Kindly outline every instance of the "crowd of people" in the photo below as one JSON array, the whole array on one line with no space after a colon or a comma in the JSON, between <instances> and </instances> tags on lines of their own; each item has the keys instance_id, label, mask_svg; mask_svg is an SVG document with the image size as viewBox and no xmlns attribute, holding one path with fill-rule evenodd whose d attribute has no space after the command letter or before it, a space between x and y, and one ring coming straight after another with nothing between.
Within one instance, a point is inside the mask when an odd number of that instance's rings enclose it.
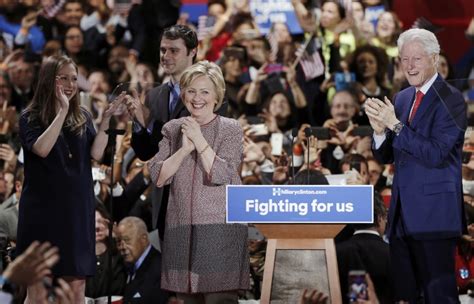
<instances>
[{"instance_id":1,"label":"crowd of people","mask_svg":"<svg viewBox=\"0 0 474 304\"><path fill-rule=\"evenodd\" d=\"M388 3L382 0L322 1L291 0L302 34L293 34L285 23L276 21L264 35L250 12L249 1L208 0L207 22L192 24L186 14L179 14L179 1L132 1L128 4L102 0L0 0L0 202L0 250L5 279L17 285L11 290L17 302L40 303L56 289L58 303L83 303L83 297L98 298L111 294L123 297L123 303L229 303L260 298L265 260L265 238L252 226L225 223L225 185L320 184L338 183L375 186L374 224L348 226L335 238L343 302L347 302L348 271L365 270L370 276L369 302L392 303L396 300L435 302L447 295L433 292L451 284L456 295L474 292L474 204L474 134L468 126L474 123L470 102L474 101L474 47L468 50L458 65L451 61L430 31L408 32ZM448 264L454 280L440 286L428 286L429 277L415 275L424 269L415 266L407 287L396 283L408 277L392 274L392 262L399 270L411 268L398 256L417 256L418 249L440 238L450 238L442 250L457 252ZM13 279L12 273L34 251L47 252L47 269L32 280ZM450 104L425 114L427 102L414 109L400 106L404 98L415 104L415 89L425 95L424 100L440 98ZM423 207L411 207L410 198L422 190L430 199L420 195L416 201L437 206L438 218ZM328 297L314 290L302 293L301 303L324 303ZM474 18L465 33L467 39L474 40ZM124 131L109 145L112 129ZM447 257L441 253L430 261L435 264ZM429 93L432 85L440 94Z\"/></svg>"}]
</instances>

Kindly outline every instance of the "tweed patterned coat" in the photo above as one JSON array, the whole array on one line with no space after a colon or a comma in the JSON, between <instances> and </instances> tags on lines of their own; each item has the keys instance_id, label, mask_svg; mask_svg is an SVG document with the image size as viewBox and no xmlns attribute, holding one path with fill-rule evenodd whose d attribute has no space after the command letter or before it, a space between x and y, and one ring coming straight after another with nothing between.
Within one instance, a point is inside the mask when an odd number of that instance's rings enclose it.
<instances>
[{"instance_id":1,"label":"tweed patterned coat","mask_svg":"<svg viewBox=\"0 0 474 304\"><path fill-rule=\"evenodd\" d=\"M226 224L226 188L226 184L241 184L238 170L243 156L243 133L238 121L217 115L214 120L201 127L202 134L216 155L210 174L205 173L198 153L194 151L184 159L182 164L174 176L165 182L171 186L166 218L164 242L162 257L162 289L183 293L204 293L245 289L249 289L249 260L247 248L247 226L240 224ZM182 139L180 128L185 118L179 118L171 121L164 125L162 132L164 137L159 144L159 151L149 163L150 175L156 184L163 162L181 147Z\"/></svg>"}]
</instances>

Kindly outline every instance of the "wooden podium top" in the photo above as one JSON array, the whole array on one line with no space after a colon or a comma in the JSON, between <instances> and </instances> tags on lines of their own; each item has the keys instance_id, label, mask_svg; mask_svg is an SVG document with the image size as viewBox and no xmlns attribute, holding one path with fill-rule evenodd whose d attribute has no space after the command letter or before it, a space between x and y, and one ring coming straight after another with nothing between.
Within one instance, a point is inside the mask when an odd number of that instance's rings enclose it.
<instances>
[{"instance_id":1,"label":"wooden podium top","mask_svg":"<svg viewBox=\"0 0 474 304\"><path fill-rule=\"evenodd\" d=\"M324 239L333 238L346 226L343 224L254 224L263 234L267 239Z\"/></svg>"}]
</instances>

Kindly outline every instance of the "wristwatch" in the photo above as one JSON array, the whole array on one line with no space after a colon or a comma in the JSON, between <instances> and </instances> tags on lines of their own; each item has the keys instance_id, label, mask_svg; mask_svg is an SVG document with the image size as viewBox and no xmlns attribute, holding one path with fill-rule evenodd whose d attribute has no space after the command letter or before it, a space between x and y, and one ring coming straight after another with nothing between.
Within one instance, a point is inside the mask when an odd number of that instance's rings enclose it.
<instances>
[{"instance_id":1,"label":"wristwatch","mask_svg":"<svg viewBox=\"0 0 474 304\"><path fill-rule=\"evenodd\" d=\"M401 122L398 122L398 123L394 125L392 130L397 136L399 135L401 131L404 126L405 125Z\"/></svg>"}]
</instances>

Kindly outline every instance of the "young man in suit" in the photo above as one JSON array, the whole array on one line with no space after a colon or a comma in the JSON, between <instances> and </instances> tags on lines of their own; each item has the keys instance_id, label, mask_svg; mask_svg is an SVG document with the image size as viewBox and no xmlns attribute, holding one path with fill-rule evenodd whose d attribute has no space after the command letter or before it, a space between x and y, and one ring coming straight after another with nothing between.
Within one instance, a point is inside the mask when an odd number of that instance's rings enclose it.
<instances>
[{"instance_id":1,"label":"young man in suit","mask_svg":"<svg viewBox=\"0 0 474 304\"><path fill-rule=\"evenodd\" d=\"M161 130L164 124L173 119L188 116L189 113L182 102L180 96L179 80L185 69L192 65L196 55L198 43L197 36L195 32L186 26L178 25L174 25L164 30L160 46L160 64L163 69L166 76L169 76L169 81L151 90L146 97L144 104L143 104L135 98L128 98L127 105L129 112L134 118L134 125L131 142L132 147L137 155L141 160L146 161L153 157L158 151L158 144L162 138ZM155 188L152 197L153 208L152 213L153 228L158 228L161 240L163 239L164 227L164 222L168 199L169 185L162 188Z\"/></svg>"},{"instance_id":2,"label":"young man in suit","mask_svg":"<svg viewBox=\"0 0 474 304\"><path fill-rule=\"evenodd\" d=\"M127 281L124 292L123 303L152 303L163 304L168 302L168 295L165 291L161 290L161 254L150 244L145 223L140 218L134 217L125 217L119 224L116 231L118 248L129 270Z\"/></svg>"},{"instance_id":3,"label":"young man in suit","mask_svg":"<svg viewBox=\"0 0 474 304\"><path fill-rule=\"evenodd\" d=\"M375 291L381 304L394 302L391 295L390 262L389 246L382 238L385 232L387 216L387 211L381 197L376 193L374 196L374 223L368 224L356 224L352 225L355 231L351 238L336 245L336 249L341 290L343 299L343 303L349 303L348 292L348 273L352 270L365 270L370 276L374 284Z\"/></svg>"},{"instance_id":4,"label":"young man in suit","mask_svg":"<svg viewBox=\"0 0 474 304\"><path fill-rule=\"evenodd\" d=\"M388 100L368 99L366 103L366 112L374 131L373 151L376 158L383 163L394 163L395 173L392 189L392 199L390 207L387 234L390 241L390 249L393 272L395 300L415 303L421 295L426 303L459 303L454 270L454 256L456 241L466 227L463 212L461 171L462 149L466 124L466 107L462 94L438 75L437 70L440 48L438 41L433 33L422 29L410 29L400 35L398 42L401 64L406 78L411 86L399 92L394 98L394 105Z\"/></svg>"}]
</instances>

